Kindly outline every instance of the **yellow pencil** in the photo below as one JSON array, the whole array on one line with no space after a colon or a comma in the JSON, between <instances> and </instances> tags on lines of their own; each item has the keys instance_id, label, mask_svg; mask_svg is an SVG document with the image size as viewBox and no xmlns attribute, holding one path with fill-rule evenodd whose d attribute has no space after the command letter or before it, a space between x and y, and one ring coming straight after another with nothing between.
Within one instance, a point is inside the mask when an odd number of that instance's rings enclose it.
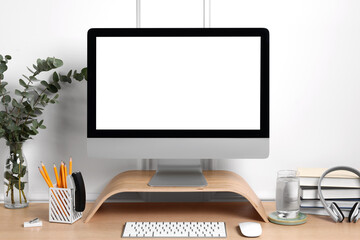
<instances>
[{"instance_id":1,"label":"yellow pencil","mask_svg":"<svg viewBox=\"0 0 360 240\"><path fill-rule=\"evenodd\" d=\"M59 171L59 177L60 183L59 188L62 188L62 168L60 164Z\"/></svg>"},{"instance_id":2,"label":"yellow pencil","mask_svg":"<svg viewBox=\"0 0 360 240\"><path fill-rule=\"evenodd\" d=\"M70 156L69 167L69 175L73 174L72 173L72 159Z\"/></svg>"},{"instance_id":3,"label":"yellow pencil","mask_svg":"<svg viewBox=\"0 0 360 240\"><path fill-rule=\"evenodd\" d=\"M67 169L66 164L64 164L64 168L65 182L65 188L67 188Z\"/></svg>"},{"instance_id":4,"label":"yellow pencil","mask_svg":"<svg viewBox=\"0 0 360 240\"><path fill-rule=\"evenodd\" d=\"M38 168L39 170L44 179L48 186L48 187L52 187L52 184L49 182L44 173L40 168L39 166Z\"/></svg>"},{"instance_id":5,"label":"yellow pencil","mask_svg":"<svg viewBox=\"0 0 360 240\"><path fill-rule=\"evenodd\" d=\"M57 169L55 163L54 165L54 171L57 183L57 187L60 188L61 186L60 180L58 174Z\"/></svg>"},{"instance_id":6,"label":"yellow pencil","mask_svg":"<svg viewBox=\"0 0 360 240\"><path fill-rule=\"evenodd\" d=\"M42 168L46 177L51 184L52 186L52 183L47 171L45 165L44 166L43 162L41 162Z\"/></svg>"},{"instance_id":7,"label":"yellow pencil","mask_svg":"<svg viewBox=\"0 0 360 240\"><path fill-rule=\"evenodd\" d=\"M61 162L61 172L62 182L62 186L64 189L66 185L65 184L65 179L64 168L64 164L65 163Z\"/></svg>"}]
</instances>

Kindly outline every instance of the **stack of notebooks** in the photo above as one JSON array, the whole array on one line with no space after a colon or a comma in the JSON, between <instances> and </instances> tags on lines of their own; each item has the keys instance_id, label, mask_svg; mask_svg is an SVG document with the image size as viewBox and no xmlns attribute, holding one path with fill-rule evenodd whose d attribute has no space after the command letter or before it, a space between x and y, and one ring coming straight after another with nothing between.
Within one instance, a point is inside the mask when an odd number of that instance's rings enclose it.
<instances>
[{"instance_id":1,"label":"stack of notebooks","mask_svg":"<svg viewBox=\"0 0 360 240\"><path fill-rule=\"evenodd\" d=\"M322 180L322 193L328 204L335 201L342 210L346 218L355 202L360 202L360 180L357 175L346 171L337 171L329 174ZM324 168L298 168L298 175L300 179L301 197L301 212L309 214L324 215L328 215L319 198L317 187L320 176L327 170Z\"/></svg>"}]
</instances>

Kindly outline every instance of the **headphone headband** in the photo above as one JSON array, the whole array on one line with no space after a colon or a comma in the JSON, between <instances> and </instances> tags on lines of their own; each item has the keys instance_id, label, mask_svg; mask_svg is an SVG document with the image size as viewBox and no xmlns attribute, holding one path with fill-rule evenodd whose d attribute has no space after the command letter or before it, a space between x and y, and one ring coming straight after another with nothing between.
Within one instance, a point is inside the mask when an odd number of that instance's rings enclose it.
<instances>
[{"instance_id":1,"label":"headphone headband","mask_svg":"<svg viewBox=\"0 0 360 240\"><path fill-rule=\"evenodd\" d=\"M318 185L318 193L320 200L322 203L325 209L332 218L333 220L337 222L338 221L338 217L335 214L330 208L331 207L327 205L322 193L321 184L322 181L325 176L331 172L341 170L349 171L355 174L360 177L360 172L356 169L350 167L344 166L337 166L339 167L334 167L327 170L323 173L319 180Z\"/></svg>"}]
</instances>

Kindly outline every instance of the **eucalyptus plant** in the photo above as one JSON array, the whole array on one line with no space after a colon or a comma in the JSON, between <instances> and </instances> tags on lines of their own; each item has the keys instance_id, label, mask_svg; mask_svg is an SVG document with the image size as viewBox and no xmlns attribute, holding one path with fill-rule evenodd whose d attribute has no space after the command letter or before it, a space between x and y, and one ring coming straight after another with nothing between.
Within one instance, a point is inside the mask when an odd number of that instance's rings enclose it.
<instances>
[{"instance_id":1,"label":"eucalyptus plant","mask_svg":"<svg viewBox=\"0 0 360 240\"><path fill-rule=\"evenodd\" d=\"M41 116L45 108L49 104L54 104L58 102L59 92L63 84L70 83L74 80L78 81L87 80L87 68L83 68L80 72L71 70L66 74L61 74L54 71L63 65L63 61L54 57L49 57L45 59L37 59L36 63L32 65L32 69L28 67L27 68L30 73L21 77L18 81L20 88L15 89L12 95L7 89L8 82L4 81L4 73L8 68L8 62L12 59L10 55L0 55L0 102L2 107L0 111L0 138L4 138L10 147L10 157L5 161L9 168L4 172L5 184L7 187L6 195L11 194L12 203L14 203L14 192L15 188L19 190L20 204L22 198L27 201L26 197L24 193L25 183L21 179L27 172L26 166L22 165L24 161L21 148L23 142L38 134L40 129L45 129L44 121ZM39 79L41 73L53 71L49 80L43 80Z\"/></svg>"}]
</instances>

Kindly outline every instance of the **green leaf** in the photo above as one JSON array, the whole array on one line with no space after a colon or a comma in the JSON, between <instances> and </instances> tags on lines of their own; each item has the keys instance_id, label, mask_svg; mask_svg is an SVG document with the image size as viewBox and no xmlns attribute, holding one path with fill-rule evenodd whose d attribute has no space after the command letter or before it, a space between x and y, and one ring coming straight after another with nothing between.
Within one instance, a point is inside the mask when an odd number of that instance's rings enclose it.
<instances>
[{"instance_id":1,"label":"green leaf","mask_svg":"<svg viewBox=\"0 0 360 240\"><path fill-rule=\"evenodd\" d=\"M30 135L37 135L38 133L37 131L37 133L31 129L28 131Z\"/></svg>"},{"instance_id":2,"label":"green leaf","mask_svg":"<svg viewBox=\"0 0 360 240\"><path fill-rule=\"evenodd\" d=\"M57 73L55 71L53 74L53 81L55 82L59 82L59 77Z\"/></svg>"},{"instance_id":3,"label":"green leaf","mask_svg":"<svg viewBox=\"0 0 360 240\"><path fill-rule=\"evenodd\" d=\"M32 96L31 95L30 102L31 107L33 107L36 101L39 97L39 95L37 91L35 90L33 90L30 92Z\"/></svg>"},{"instance_id":4,"label":"green leaf","mask_svg":"<svg viewBox=\"0 0 360 240\"><path fill-rule=\"evenodd\" d=\"M47 98L46 94L42 94L40 98L40 103L43 104L41 105L45 107L46 106L45 101L46 97Z\"/></svg>"},{"instance_id":5,"label":"green leaf","mask_svg":"<svg viewBox=\"0 0 360 240\"><path fill-rule=\"evenodd\" d=\"M53 62L52 63L55 67L56 68L61 67L63 65L63 61L60 59L53 58Z\"/></svg>"},{"instance_id":6,"label":"green leaf","mask_svg":"<svg viewBox=\"0 0 360 240\"><path fill-rule=\"evenodd\" d=\"M77 73L76 69L74 72L73 78L74 76L74 79L78 81L82 81L84 78L83 74L79 73Z\"/></svg>"},{"instance_id":7,"label":"green leaf","mask_svg":"<svg viewBox=\"0 0 360 240\"><path fill-rule=\"evenodd\" d=\"M0 86L0 95L4 95L8 93L5 87L6 86Z\"/></svg>"},{"instance_id":8,"label":"green leaf","mask_svg":"<svg viewBox=\"0 0 360 240\"><path fill-rule=\"evenodd\" d=\"M32 122L32 126L36 129L38 128L38 123L36 119L35 118Z\"/></svg>"},{"instance_id":9,"label":"green leaf","mask_svg":"<svg viewBox=\"0 0 360 240\"><path fill-rule=\"evenodd\" d=\"M42 59L41 61L41 59L37 59L37 63L36 61L37 65L39 71L43 71Z\"/></svg>"},{"instance_id":10,"label":"green leaf","mask_svg":"<svg viewBox=\"0 0 360 240\"><path fill-rule=\"evenodd\" d=\"M45 61L47 60L37 59L37 63L38 71L40 72L44 71L48 71L54 67L50 66L49 66L47 62Z\"/></svg>"},{"instance_id":11,"label":"green leaf","mask_svg":"<svg viewBox=\"0 0 360 240\"><path fill-rule=\"evenodd\" d=\"M48 87L49 87L49 85L46 81L42 81L40 82L43 86Z\"/></svg>"},{"instance_id":12,"label":"green leaf","mask_svg":"<svg viewBox=\"0 0 360 240\"><path fill-rule=\"evenodd\" d=\"M5 130L1 128L0 129L0 136L3 136L5 134Z\"/></svg>"},{"instance_id":13,"label":"green leaf","mask_svg":"<svg viewBox=\"0 0 360 240\"><path fill-rule=\"evenodd\" d=\"M17 189L21 190L24 190L25 184L25 182L20 182L20 189L19 189L19 185L17 181L14 185Z\"/></svg>"},{"instance_id":14,"label":"green leaf","mask_svg":"<svg viewBox=\"0 0 360 240\"><path fill-rule=\"evenodd\" d=\"M0 61L3 61L3 57L0 53Z\"/></svg>"},{"instance_id":15,"label":"green leaf","mask_svg":"<svg viewBox=\"0 0 360 240\"><path fill-rule=\"evenodd\" d=\"M33 127L31 127L31 130L36 134L40 133Z\"/></svg>"},{"instance_id":16,"label":"green leaf","mask_svg":"<svg viewBox=\"0 0 360 240\"><path fill-rule=\"evenodd\" d=\"M46 129L46 126L44 125L40 125L39 128L42 129Z\"/></svg>"},{"instance_id":17,"label":"green leaf","mask_svg":"<svg viewBox=\"0 0 360 240\"><path fill-rule=\"evenodd\" d=\"M34 74L34 70L33 72L28 66L27 68L30 72Z\"/></svg>"},{"instance_id":18,"label":"green leaf","mask_svg":"<svg viewBox=\"0 0 360 240\"><path fill-rule=\"evenodd\" d=\"M8 124L7 129L11 131L15 131L20 130L19 126L16 125L14 121L9 121Z\"/></svg>"},{"instance_id":19,"label":"green leaf","mask_svg":"<svg viewBox=\"0 0 360 240\"><path fill-rule=\"evenodd\" d=\"M38 128L39 126L39 124L37 120L35 118L32 122L32 126L33 124L34 128Z\"/></svg>"},{"instance_id":20,"label":"green leaf","mask_svg":"<svg viewBox=\"0 0 360 240\"><path fill-rule=\"evenodd\" d=\"M70 70L67 75L68 78L70 78L72 74L72 70Z\"/></svg>"},{"instance_id":21,"label":"green leaf","mask_svg":"<svg viewBox=\"0 0 360 240\"><path fill-rule=\"evenodd\" d=\"M32 95L28 92L22 92L22 95L23 97L28 99L32 97Z\"/></svg>"},{"instance_id":22,"label":"green leaf","mask_svg":"<svg viewBox=\"0 0 360 240\"><path fill-rule=\"evenodd\" d=\"M36 82L39 81L36 77L32 76L29 77L29 78L32 82Z\"/></svg>"},{"instance_id":23,"label":"green leaf","mask_svg":"<svg viewBox=\"0 0 360 240\"><path fill-rule=\"evenodd\" d=\"M72 82L71 79L72 78L70 78L65 75L60 75L60 81L62 82L66 82L71 83Z\"/></svg>"},{"instance_id":24,"label":"green leaf","mask_svg":"<svg viewBox=\"0 0 360 240\"><path fill-rule=\"evenodd\" d=\"M9 55L5 55L5 59L10 60L13 58Z\"/></svg>"},{"instance_id":25,"label":"green leaf","mask_svg":"<svg viewBox=\"0 0 360 240\"><path fill-rule=\"evenodd\" d=\"M18 174L19 172L19 166L21 166L17 163L15 163L13 164L12 173L14 174Z\"/></svg>"},{"instance_id":26,"label":"green leaf","mask_svg":"<svg viewBox=\"0 0 360 240\"><path fill-rule=\"evenodd\" d=\"M53 64L53 59L55 58L51 58L49 56L46 60L46 62L47 66L51 68L51 69L56 68Z\"/></svg>"},{"instance_id":27,"label":"green leaf","mask_svg":"<svg viewBox=\"0 0 360 240\"><path fill-rule=\"evenodd\" d=\"M36 129L37 129L39 125L38 124L37 120L35 118L32 122L32 126Z\"/></svg>"},{"instance_id":28,"label":"green leaf","mask_svg":"<svg viewBox=\"0 0 360 240\"><path fill-rule=\"evenodd\" d=\"M26 166L22 166L21 171L19 176L21 177L25 177L24 176L26 173Z\"/></svg>"},{"instance_id":29,"label":"green leaf","mask_svg":"<svg viewBox=\"0 0 360 240\"><path fill-rule=\"evenodd\" d=\"M49 84L47 88L47 90L51 92L52 93L57 93L58 91L58 89L56 88L57 87L52 84Z\"/></svg>"},{"instance_id":30,"label":"green leaf","mask_svg":"<svg viewBox=\"0 0 360 240\"><path fill-rule=\"evenodd\" d=\"M4 81L2 81L0 85L1 87L5 87L8 83Z\"/></svg>"},{"instance_id":31,"label":"green leaf","mask_svg":"<svg viewBox=\"0 0 360 240\"><path fill-rule=\"evenodd\" d=\"M12 175L9 171L6 171L4 174L4 178L8 180L10 182L11 181Z\"/></svg>"},{"instance_id":32,"label":"green leaf","mask_svg":"<svg viewBox=\"0 0 360 240\"><path fill-rule=\"evenodd\" d=\"M86 81L87 79L87 68L83 68L81 71L81 75L82 73L85 79Z\"/></svg>"},{"instance_id":33,"label":"green leaf","mask_svg":"<svg viewBox=\"0 0 360 240\"><path fill-rule=\"evenodd\" d=\"M13 184L19 181L18 177L17 177L13 175L12 174L11 180L12 184Z\"/></svg>"},{"instance_id":34,"label":"green leaf","mask_svg":"<svg viewBox=\"0 0 360 240\"><path fill-rule=\"evenodd\" d=\"M4 77L3 73L0 73L0 80L3 80L4 78Z\"/></svg>"},{"instance_id":35,"label":"green leaf","mask_svg":"<svg viewBox=\"0 0 360 240\"><path fill-rule=\"evenodd\" d=\"M5 95L2 99L1 101L6 105L11 101L11 97L9 95Z\"/></svg>"},{"instance_id":36,"label":"green leaf","mask_svg":"<svg viewBox=\"0 0 360 240\"><path fill-rule=\"evenodd\" d=\"M40 108L34 108L34 112L35 116L33 117L36 117L36 115L41 115L42 114L42 110L41 112Z\"/></svg>"},{"instance_id":37,"label":"green leaf","mask_svg":"<svg viewBox=\"0 0 360 240\"><path fill-rule=\"evenodd\" d=\"M41 63L44 68L45 71L49 71L49 70L54 68L54 67L50 61L49 62L46 60L42 60L42 62Z\"/></svg>"},{"instance_id":38,"label":"green leaf","mask_svg":"<svg viewBox=\"0 0 360 240\"><path fill-rule=\"evenodd\" d=\"M22 92L16 89L15 91L15 95L22 96Z\"/></svg>"},{"instance_id":39,"label":"green leaf","mask_svg":"<svg viewBox=\"0 0 360 240\"><path fill-rule=\"evenodd\" d=\"M24 87L27 87L27 85L24 80L20 79L19 80L19 84Z\"/></svg>"},{"instance_id":40,"label":"green leaf","mask_svg":"<svg viewBox=\"0 0 360 240\"><path fill-rule=\"evenodd\" d=\"M22 104L25 106L25 110L27 113L31 113L33 109L32 110L32 106L31 103L30 103L26 101Z\"/></svg>"},{"instance_id":41,"label":"green leaf","mask_svg":"<svg viewBox=\"0 0 360 240\"><path fill-rule=\"evenodd\" d=\"M59 91L61 88L61 87L59 83L58 82L54 82L52 83Z\"/></svg>"},{"instance_id":42,"label":"green leaf","mask_svg":"<svg viewBox=\"0 0 360 240\"><path fill-rule=\"evenodd\" d=\"M12 99L12 105L17 108L21 109L25 107L24 106L20 104L15 100L17 99Z\"/></svg>"},{"instance_id":43,"label":"green leaf","mask_svg":"<svg viewBox=\"0 0 360 240\"><path fill-rule=\"evenodd\" d=\"M4 73L8 68L6 64L2 62L1 64L0 62L0 73Z\"/></svg>"},{"instance_id":44,"label":"green leaf","mask_svg":"<svg viewBox=\"0 0 360 240\"><path fill-rule=\"evenodd\" d=\"M21 75L29 81L31 81L30 78L25 75Z\"/></svg>"}]
</instances>

